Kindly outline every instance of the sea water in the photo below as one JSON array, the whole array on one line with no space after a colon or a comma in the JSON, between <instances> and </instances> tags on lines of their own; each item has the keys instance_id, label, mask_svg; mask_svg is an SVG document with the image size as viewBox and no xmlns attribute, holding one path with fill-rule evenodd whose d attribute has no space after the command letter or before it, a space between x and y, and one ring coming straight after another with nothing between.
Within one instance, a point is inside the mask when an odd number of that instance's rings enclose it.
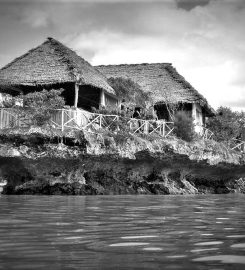
<instances>
[{"instance_id":1,"label":"sea water","mask_svg":"<svg viewBox=\"0 0 245 270\"><path fill-rule=\"evenodd\" d=\"M168 196L10 196L0 195L0 269L109 269L211 269L215 270L228 269L245 269L245 195L227 195Z\"/></svg>"}]
</instances>

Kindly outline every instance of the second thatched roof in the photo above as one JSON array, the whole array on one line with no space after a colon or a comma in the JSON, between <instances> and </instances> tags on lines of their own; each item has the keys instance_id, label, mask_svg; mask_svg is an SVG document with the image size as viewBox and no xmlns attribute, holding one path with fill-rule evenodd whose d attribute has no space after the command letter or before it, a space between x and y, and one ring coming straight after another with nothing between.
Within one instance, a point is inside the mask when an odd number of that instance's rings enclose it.
<instances>
[{"instance_id":1,"label":"second thatched roof","mask_svg":"<svg viewBox=\"0 0 245 270\"><path fill-rule=\"evenodd\" d=\"M145 64L131 64L111 65L107 65L97 66L96 68L108 78L114 78L118 77L127 78L132 80L140 85L143 91L150 93L153 100L155 104L160 104L165 102L172 103L197 103L201 105L205 110L207 115L213 115L215 112L204 97L181 76L173 66L169 63L163 63L149 64L143 63Z\"/></svg>"},{"instance_id":2,"label":"second thatched roof","mask_svg":"<svg viewBox=\"0 0 245 270\"><path fill-rule=\"evenodd\" d=\"M42 86L62 83L71 82L77 82L80 84L89 85L103 89L110 94L115 95L115 90L108 84L104 75L103 75L75 52L53 38L49 38L39 46L29 51L25 54L17 58L5 66L0 71L0 89L17 88L21 86L33 86L42 85Z\"/></svg>"}]
</instances>

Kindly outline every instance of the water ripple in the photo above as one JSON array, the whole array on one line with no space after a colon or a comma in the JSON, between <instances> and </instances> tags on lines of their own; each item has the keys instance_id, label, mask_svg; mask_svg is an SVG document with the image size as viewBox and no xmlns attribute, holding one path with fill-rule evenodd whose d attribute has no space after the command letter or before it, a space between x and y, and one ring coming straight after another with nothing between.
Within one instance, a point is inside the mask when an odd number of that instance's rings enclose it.
<instances>
[{"instance_id":1,"label":"water ripple","mask_svg":"<svg viewBox=\"0 0 245 270\"><path fill-rule=\"evenodd\" d=\"M149 245L149 243L141 242L127 242L123 243L118 243L108 245L111 247L123 247L136 246Z\"/></svg>"},{"instance_id":2,"label":"water ripple","mask_svg":"<svg viewBox=\"0 0 245 270\"><path fill-rule=\"evenodd\" d=\"M244 270L245 231L244 222L245 203L244 196L234 195L172 196L33 196L0 196L0 269L19 269L23 270L32 269L44 270L49 269L55 270L66 269L112 270L141 269L226 269L229 262L229 269Z\"/></svg>"},{"instance_id":3,"label":"water ripple","mask_svg":"<svg viewBox=\"0 0 245 270\"><path fill-rule=\"evenodd\" d=\"M221 261L222 263L235 264L245 264L245 256L227 255L218 255L216 256L210 256L204 257L193 259L193 261L198 262L216 261Z\"/></svg>"}]
</instances>

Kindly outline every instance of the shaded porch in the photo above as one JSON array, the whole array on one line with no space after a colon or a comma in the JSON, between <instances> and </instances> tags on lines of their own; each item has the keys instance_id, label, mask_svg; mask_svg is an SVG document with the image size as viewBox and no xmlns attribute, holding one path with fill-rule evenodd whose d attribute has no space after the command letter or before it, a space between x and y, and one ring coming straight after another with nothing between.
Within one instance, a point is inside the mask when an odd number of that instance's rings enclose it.
<instances>
[{"instance_id":1,"label":"shaded porch","mask_svg":"<svg viewBox=\"0 0 245 270\"><path fill-rule=\"evenodd\" d=\"M44 89L48 90L55 89L64 89L62 96L64 97L66 106L77 108L81 108L85 110L92 111L92 107L93 108L99 109L99 107L103 107L109 110L116 110L118 107L118 100L116 96L106 93L102 88L94 87L90 85L80 84L71 82L71 83L67 82L67 83L44 85L28 86L30 85L21 85L17 87L13 87L9 86L4 92L9 94L13 96L17 96L21 94L24 95L35 92L41 91Z\"/></svg>"},{"instance_id":2,"label":"shaded porch","mask_svg":"<svg viewBox=\"0 0 245 270\"><path fill-rule=\"evenodd\" d=\"M164 103L160 103L162 104L158 104L154 105L154 109L157 113L158 119L164 119L167 121L173 121L170 114L173 113L172 117L174 117L174 114L180 111L182 111L186 113L188 117L192 118L194 124L195 132L201 135L202 135L206 132L205 125L205 112L203 108L197 103L180 103L177 105L173 105L176 106L174 113L170 108L171 108L171 103L169 106Z\"/></svg>"}]
</instances>

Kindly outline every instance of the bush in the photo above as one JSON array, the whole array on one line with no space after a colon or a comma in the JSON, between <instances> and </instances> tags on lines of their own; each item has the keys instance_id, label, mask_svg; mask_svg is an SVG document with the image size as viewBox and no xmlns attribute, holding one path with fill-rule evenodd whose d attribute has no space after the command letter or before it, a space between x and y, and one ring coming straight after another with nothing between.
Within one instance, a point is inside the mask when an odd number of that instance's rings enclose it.
<instances>
[{"instance_id":1,"label":"bush","mask_svg":"<svg viewBox=\"0 0 245 270\"><path fill-rule=\"evenodd\" d=\"M132 104L135 106L135 105L139 105L143 108L145 108L148 104L152 103L152 101L149 93L145 93L141 88L139 84L136 83L130 79L126 79L121 77L118 77L114 78L109 78L108 81L109 83L115 91L117 95L120 99L124 99L126 104L128 104L127 108L131 106L128 105Z\"/></svg>"},{"instance_id":2,"label":"bush","mask_svg":"<svg viewBox=\"0 0 245 270\"><path fill-rule=\"evenodd\" d=\"M192 141L194 137L194 125L193 120L187 113L183 111L180 111L176 113L174 120L174 132L177 137L184 140L188 142Z\"/></svg>"},{"instance_id":3,"label":"bush","mask_svg":"<svg viewBox=\"0 0 245 270\"><path fill-rule=\"evenodd\" d=\"M35 125L40 126L47 124L50 119L52 114L55 109L60 109L64 107L65 103L64 99L61 95L63 91L63 89L55 90L56 89L48 90L50 91L44 89L43 91L30 93L24 96L22 95L17 98L24 100L25 106L24 108L20 107L19 109L18 107L19 112L23 117L31 120Z\"/></svg>"},{"instance_id":4,"label":"bush","mask_svg":"<svg viewBox=\"0 0 245 270\"><path fill-rule=\"evenodd\" d=\"M116 144L119 145L121 145L125 143L128 139L133 138L133 136L126 130L127 131L123 130L118 131L116 134L114 134L112 135L114 139Z\"/></svg>"},{"instance_id":5,"label":"bush","mask_svg":"<svg viewBox=\"0 0 245 270\"><path fill-rule=\"evenodd\" d=\"M119 110L104 108L106 107L99 107L98 109L94 107L91 108L92 112L93 113L107 115L120 115Z\"/></svg>"},{"instance_id":6,"label":"bush","mask_svg":"<svg viewBox=\"0 0 245 270\"><path fill-rule=\"evenodd\" d=\"M6 96L2 102L1 107L6 108L11 108L15 106L16 105L16 101L14 97L7 97L6 99Z\"/></svg>"},{"instance_id":7,"label":"bush","mask_svg":"<svg viewBox=\"0 0 245 270\"><path fill-rule=\"evenodd\" d=\"M218 108L216 116L209 119L207 123L207 128L209 128L214 134L214 139L219 142L227 142L232 139L237 138L244 140L244 122L245 116L243 112L235 112L230 109L231 108L225 107L221 107L219 108Z\"/></svg>"}]
</instances>

